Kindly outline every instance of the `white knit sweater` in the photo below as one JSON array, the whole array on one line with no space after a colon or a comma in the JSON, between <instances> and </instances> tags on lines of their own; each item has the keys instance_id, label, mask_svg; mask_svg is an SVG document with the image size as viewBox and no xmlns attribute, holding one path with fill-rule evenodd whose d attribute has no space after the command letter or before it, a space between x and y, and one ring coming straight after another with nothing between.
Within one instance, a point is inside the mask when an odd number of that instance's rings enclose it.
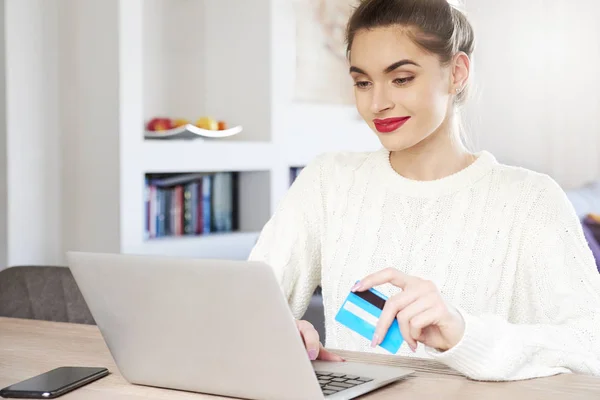
<instances>
[{"instance_id":1,"label":"white knit sweater","mask_svg":"<svg viewBox=\"0 0 600 400\"><path fill-rule=\"evenodd\" d=\"M372 349L368 341L335 321L334 317L355 282L368 274L389 267L435 282L445 300L460 310L466 322L465 335L458 345L443 354L420 345L415 356L435 358L471 378L479 380L515 380L572 372L600 375L600 278L579 221L561 188L548 176L500 164L489 152L480 152L474 164L453 175L436 181L413 181L398 175L389 164L389 152L383 149L372 153L339 153L320 156L303 170L265 227L249 259L267 262L273 267L295 317L302 318L316 286L322 285L325 311L327 348L386 353L382 348ZM399 290L385 285L378 288L389 296ZM413 356L404 343L398 355Z\"/></svg>"}]
</instances>

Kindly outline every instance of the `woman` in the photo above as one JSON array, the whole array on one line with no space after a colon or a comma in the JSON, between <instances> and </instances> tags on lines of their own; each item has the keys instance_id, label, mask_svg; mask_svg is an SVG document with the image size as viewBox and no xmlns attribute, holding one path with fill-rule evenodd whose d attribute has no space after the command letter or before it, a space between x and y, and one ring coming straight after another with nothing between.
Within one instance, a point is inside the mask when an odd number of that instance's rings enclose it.
<instances>
[{"instance_id":1,"label":"woman","mask_svg":"<svg viewBox=\"0 0 600 400\"><path fill-rule=\"evenodd\" d=\"M476 380L515 380L572 372L600 375L600 278L577 216L560 187L549 176L498 163L489 152L471 153L460 142L458 111L467 94L474 43L473 30L463 14L443 0L365 0L358 7L349 20L347 32L348 55L358 111L380 139L384 149L370 153L343 153L322 155L304 169L266 226L250 257L272 265L296 318L301 318L317 285L323 289L328 348L384 352L377 347L395 318L406 342L399 354L434 358ZM389 296L371 344L333 319L351 289L363 291L375 286ZM320 346L317 332L306 321L297 322L311 359L342 360Z\"/></svg>"}]
</instances>

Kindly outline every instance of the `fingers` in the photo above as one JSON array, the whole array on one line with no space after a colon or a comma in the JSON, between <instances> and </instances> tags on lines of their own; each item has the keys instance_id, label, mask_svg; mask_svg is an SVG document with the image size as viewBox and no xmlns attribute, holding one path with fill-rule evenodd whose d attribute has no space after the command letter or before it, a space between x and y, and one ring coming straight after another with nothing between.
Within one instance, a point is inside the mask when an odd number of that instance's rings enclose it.
<instances>
[{"instance_id":1,"label":"fingers","mask_svg":"<svg viewBox=\"0 0 600 400\"><path fill-rule=\"evenodd\" d=\"M297 326L305 345L310 360L314 360L318 359L323 361L344 362L344 358L325 349L320 342L319 335L313 325L307 321L301 320L296 321Z\"/></svg>"},{"instance_id":2,"label":"fingers","mask_svg":"<svg viewBox=\"0 0 600 400\"><path fill-rule=\"evenodd\" d=\"M318 355L318 359L323 361L340 362L344 362L345 360L344 358L327 350L321 345L320 350Z\"/></svg>"},{"instance_id":3,"label":"fingers","mask_svg":"<svg viewBox=\"0 0 600 400\"><path fill-rule=\"evenodd\" d=\"M421 335L422 330L429 325L419 325L418 329L414 329L414 320L419 318L423 321L427 321L419 317L425 313L429 313L429 310L433 309L436 303L436 298L431 295L427 295L420 298L399 311L396 316L403 337L413 352L416 351L418 344L418 340Z\"/></svg>"},{"instance_id":4,"label":"fingers","mask_svg":"<svg viewBox=\"0 0 600 400\"><path fill-rule=\"evenodd\" d=\"M410 335L416 340L422 335L422 330L431 325L434 325L438 323L440 317L440 313L439 308L433 307L428 309L427 309L410 319Z\"/></svg>"},{"instance_id":5,"label":"fingers","mask_svg":"<svg viewBox=\"0 0 600 400\"><path fill-rule=\"evenodd\" d=\"M372 341L371 346L375 347L381 343L386 334L397 315L399 311L415 301L419 296L419 292L413 290L411 291L402 292L394 296L387 300L378 321ZM405 336L405 332L401 330L404 338Z\"/></svg>"},{"instance_id":6,"label":"fingers","mask_svg":"<svg viewBox=\"0 0 600 400\"><path fill-rule=\"evenodd\" d=\"M316 360L319 354L319 351L321 346L318 333L312 324L307 321L301 320L296 322L298 329L303 339L307 352L309 356L310 360Z\"/></svg>"},{"instance_id":7,"label":"fingers","mask_svg":"<svg viewBox=\"0 0 600 400\"><path fill-rule=\"evenodd\" d=\"M386 303L379 319L371 346L374 347L380 344L383 340L394 320L398 320L399 327L403 337L413 352L417 349L417 337L412 336L409 323L412 318L435 304L435 297L427 295L423 296L418 292L404 292L390 298Z\"/></svg>"},{"instance_id":8,"label":"fingers","mask_svg":"<svg viewBox=\"0 0 600 400\"><path fill-rule=\"evenodd\" d=\"M431 281L411 276L393 268L388 268L365 277L352 288L353 292L369 290L373 287L390 283L403 291L387 300L376 327L371 346L375 347L383 341L392 323L396 319L403 337L414 353L419 341L442 344L449 342L450 346L462 337L464 330L464 321L461 325L461 319L449 315L445 304L435 284ZM428 330L427 335L423 335L423 331L431 325L442 326L441 330L436 331ZM456 331L455 338L451 340L447 338L448 331ZM452 329L444 328L448 326L453 327Z\"/></svg>"},{"instance_id":9,"label":"fingers","mask_svg":"<svg viewBox=\"0 0 600 400\"><path fill-rule=\"evenodd\" d=\"M375 286L381 285L385 283L390 283L402 289L404 289L414 278L394 268L388 268L369 275L355 285L352 289L353 292L367 290Z\"/></svg>"}]
</instances>

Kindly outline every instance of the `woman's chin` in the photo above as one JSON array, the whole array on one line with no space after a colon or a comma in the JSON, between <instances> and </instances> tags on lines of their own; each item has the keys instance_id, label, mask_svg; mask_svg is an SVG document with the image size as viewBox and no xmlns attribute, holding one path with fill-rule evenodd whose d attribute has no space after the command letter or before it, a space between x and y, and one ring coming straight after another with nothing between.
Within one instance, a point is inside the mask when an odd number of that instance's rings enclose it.
<instances>
[{"instance_id":1,"label":"woman's chin","mask_svg":"<svg viewBox=\"0 0 600 400\"><path fill-rule=\"evenodd\" d=\"M402 151L410 148L414 146L418 141L413 140L409 140L408 136L398 133L400 132L394 132L390 133L384 133L386 134L376 133L383 147L390 151Z\"/></svg>"}]
</instances>

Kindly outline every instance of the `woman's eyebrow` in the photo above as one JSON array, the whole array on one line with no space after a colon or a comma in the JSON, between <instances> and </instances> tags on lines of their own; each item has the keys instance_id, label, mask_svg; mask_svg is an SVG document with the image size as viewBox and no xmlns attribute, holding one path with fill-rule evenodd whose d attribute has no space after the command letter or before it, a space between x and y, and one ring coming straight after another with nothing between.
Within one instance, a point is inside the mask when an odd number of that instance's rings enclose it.
<instances>
[{"instance_id":1,"label":"woman's eyebrow","mask_svg":"<svg viewBox=\"0 0 600 400\"><path fill-rule=\"evenodd\" d=\"M419 67L421 66L417 63L411 60L407 59L403 59L392 64L386 68L385 68L383 73L388 74L405 65L413 65ZM365 71L360 68L355 66L351 66L349 70L350 73L356 73L366 75L368 75Z\"/></svg>"}]
</instances>

